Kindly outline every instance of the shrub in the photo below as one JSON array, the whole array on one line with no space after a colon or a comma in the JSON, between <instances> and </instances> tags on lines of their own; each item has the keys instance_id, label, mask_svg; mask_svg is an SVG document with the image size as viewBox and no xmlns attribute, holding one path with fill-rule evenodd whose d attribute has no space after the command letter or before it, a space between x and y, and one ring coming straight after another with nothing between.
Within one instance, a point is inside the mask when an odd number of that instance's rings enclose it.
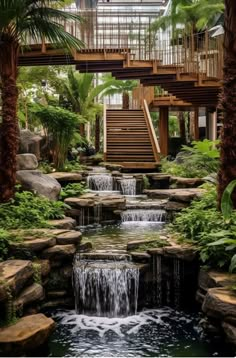
<instances>
[{"instance_id":1,"label":"shrub","mask_svg":"<svg viewBox=\"0 0 236 358\"><path fill-rule=\"evenodd\" d=\"M220 268L229 266L232 257L236 252L236 213L234 210L231 215L231 220L225 221L221 212L217 210L216 191L216 187L208 184L204 187L208 190L201 199L194 200L189 207L183 210L176 218L169 228L172 232L176 233L180 240L188 242L196 246L199 251L202 262L211 266Z\"/></svg>"},{"instance_id":2,"label":"shrub","mask_svg":"<svg viewBox=\"0 0 236 358\"><path fill-rule=\"evenodd\" d=\"M47 220L54 219L59 219L64 217L64 210L69 207L63 203L59 201L51 201L44 197L37 196L33 193L26 191L21 192L16 192L14 200L8 203L0 204L0 227L4 229L37 228L50 226L47 224Z\"/></svg>"},{"instance_id":3,"label":"shrub","mask_svg":"<svg viewBox=\"0 0 236 358\"><path fill-rule=\"evenodd\" d=\"M33 110L35 115L41 122L43 126L47 136L49 140L50 149L53 159L54 166L58 169L62 169L64 166L69 146L73 138L78 125L81 118L80 116L67 110L63 109L59 107L48 106L46 107L37 105Z\"/></svg>"},{"instance_id":4,"label":"shrub","mask_svg":"<svg viewBox=\"0 0 236 358\"><path fill-rule=\"evenodd\" d=\"M162 160L162 172L177 176L186 177L203 177L215 172L217 172L219 165L219 156L220 156L218 147L219 141L210 141L206 139L203 141L192 141L192 147L186 146L187 145L182 146L183 157L181 162L177 163L176 161L172 162L168 161L166 158Z\"/></svg>"}]
</instances>

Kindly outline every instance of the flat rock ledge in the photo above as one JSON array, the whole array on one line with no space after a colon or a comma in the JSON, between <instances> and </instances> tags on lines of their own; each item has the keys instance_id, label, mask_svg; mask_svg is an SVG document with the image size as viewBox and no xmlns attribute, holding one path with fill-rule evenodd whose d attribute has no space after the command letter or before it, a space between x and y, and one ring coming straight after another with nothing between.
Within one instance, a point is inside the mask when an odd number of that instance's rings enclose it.
<instances>
[{"instance_id":1,"label":"flat rock ledge","mask_svg":"<svg viewBox=\"0 0 236 358\"><path fill-rule=\"evenodd\" d=\"M212 288L207 291L202 307L203 312L208 316L226 321L236 321L236 294L232 290L224 288Z\"/></svg>"},{"instance_id":2,"label":"flat rock ledge","mask_svg":"<svg viewBox=\"0 0 236 358\"><path fill-rule=\"evenodd\" d=\"M48 221L48 223L49 225L59 229L65 229L70 230L75 228L76 226L76 220L70 217L64 217L66 218L56 220L52 220Z\"/></svg>"},{"instance_id":3,"label":"flat rock ledge","mask_svg":"<svg viewBox=\"0 0 236 358\"><path fill-rule=\"evenodd\" d=\"M43 314L36 314L23 317L15 324L5 328L0 328L0 355L8 354L9 352L12 356L13 353L17 354L35 350L38 347L45 343L55 327L55 323L52 319L47 317Z\"/></svg>"},{"instance_id":4,"label":"flat rock ledge","mask_svg":"<svg viewBox=\"0 0 236 358\"><path fill-rule=\"evenodd\" d=\"M236 281L236 274L231 274L226 272L208 271L201 269L199 273L198 280L198 285L202 291L206 293L208 289L218 287L229 287L234 285Z\"/></svg>"},{"instance_id":5,"label":"flat rock ledge","mask_svg":"<svg viewBox=\"0 0 236 358\"><path fill-rule=\"evenodd\" d=\"M195 188L187 188L185 189L162 189L144 190L144 194L151 198L160 199L168 199L171 201L189 203L194 199L201 196L204 192L204 190L203 189Z\"/></svg>"},{"instance_id":6,"label":"flat rock ledge","mask_svg":"<svg viewBox=\"0 0 236 358\"><path fill-rule=\"evenodd\" d=\"M201 185L205 183L205 180L201 178L190 178L176 177L172 176L170 179L170 183L176 187L174 188L195 188L200 186Z\"/></svg>"},{"instance_id":7,"label":"flat rock ledge","mask_svg":"<svg viewBox=\"0 0 236 358\"><path fill-rule=\"evenodd\" d=\"M92 193L88 193L90 194L85 194L81 196L78 198L74 197L65 199L65 203L72 207L74 209L88 207L92 207L99 206L112 208L121 209L125 209L126 199L123 195L116 194L100 196L98 194Z\"/></svg>"},{"instance_id":8,"label":"flat rock ledge","mask_svg":"<svg viewBox=\"0 0 236 358\"><path fill-rule=\"evenodd\" d=\"M50 177L56 179L59 183L68 182L78 182L82 181L83 178L82 173L74 172L52 172L54 173L46 174Z\"/></svg>"}]
</instances>

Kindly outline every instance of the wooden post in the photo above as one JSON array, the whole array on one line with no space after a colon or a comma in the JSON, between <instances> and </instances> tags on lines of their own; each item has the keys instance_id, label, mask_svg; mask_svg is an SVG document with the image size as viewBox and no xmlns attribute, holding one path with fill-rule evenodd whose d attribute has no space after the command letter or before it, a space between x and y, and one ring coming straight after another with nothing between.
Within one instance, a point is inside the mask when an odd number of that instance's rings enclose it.
<instances>
[{"instance_id":1,"label":"wooden post","mask_svg":"<svg viewBox=\"0 0 236 358\"><path fill-rule=\"evenodd\" d=\"M194 139L195 141L199 140L199 109L197 108L195 108L194 113Z\"/></svg>"},{"instance_id":2,"label":"wooden post","mask_svg":"<svg viewBox=\"0 0 236 358\"><path fill-rule=\"evenodd\" d=\"M168 126L169 108L164 106L159 108L159 139L161 154L163 156L168 156L169 148L169 130Z\"/></svg>"}]
</instances>

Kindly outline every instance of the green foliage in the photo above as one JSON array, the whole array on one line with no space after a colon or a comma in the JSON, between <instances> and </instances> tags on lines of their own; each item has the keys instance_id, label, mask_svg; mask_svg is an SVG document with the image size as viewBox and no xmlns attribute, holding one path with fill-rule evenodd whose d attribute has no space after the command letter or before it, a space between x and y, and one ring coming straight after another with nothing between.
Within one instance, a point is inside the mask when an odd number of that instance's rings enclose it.
<instances>
[{"instance_id":1,"label":"green foliage","mask_svg":"<svg viewBox=\"0 0 236 358\"><path fill-rule=\"evenodd\" d=\"M78 172L83 170L84 168L85 167L78 162L80 161L74 160L72 161L66 161L62 171L67 172Z\"/></svg>"},{"instance_id":2,"label":"green foliage","mask_svg":"<svg viewBox=\"0 0 236 358\"><path fill-rule=\"evenodd\" d=\"M39 263L33 262L32 266L33 268L33 279L35 283L42 284L41 269L41 265Z\"/></svg>"},{"instance_id":3,"label":"green foliage","mask_svg":"<svg viewBox=\"0 0 236 358\"><path fill-rule=\"evenodd\" d=\"M222 196L221 203L221 210L224 218L228 223L229 221L234 207L233 204L231 197L232 194L236 186L236 180L232 180L225 189Z\"/></svg>"},{"instance_id":4,"label":"green foliage","mask_svg":"<svg viewBox=\"0 0 236 358\"><path fill-rule=\"evenodd\" d=\"M40 162L39 165L38 169L39 169L42 173L47 174L51 173L56 170L55 169L52 165L53 164L51 164L46 161L42 161L44 162Z\"/></svg>"},{"instance_id":5,"label":"green foliage","mask_svg":"<svg viewBox=\"0 0 236 358\"><path fill-rule=\"evenodd\" d=\"M40 106L36 106L34 110L35 115L39 118L44 128L48 138L54 165L58 169L62 169L65 163L69 146L72 140L78 124L79 122L79 116L59 107L47 106L48 107Z\"/></svg>"},{"instance_id":6,"label":"green foliage","mask_svg":"<svg viewBox=\"0 0 236 358\"><path fill-rule=\"evenodd\" d=\"M11 241L11 237L10 233L3 229L0 229L0 261L4 260L7 256L8 250L9 241Z\"/></svg>"},{"instance_id":7,"label":"green foliage","mask_svg":"<svg viewBox=\"0 0 236 358\"><path fill-rule=\"evenodd\" d=\"M160 239L155 239L155 241L149 242L142 244L136 249L133 251L142 252L143 252L153 248L161 248L171 245L166 241L165 240L158 238Z\"/></svg>"},{"instance_id":8,"label":"green foliage","mask_svg":"<svg viewBox=\"0 0 236 358\"><path fill-rule=\"evenodd\" d=\"M47 220L54 219L59 219L64 217L64 210L69 207L63 203L59 201L51 201L44 197L40 197L30 192L24 191L22 192L16 192L14 200L10 202L0 205L0 227L4 229L16 229L48 227Z\"/></svg>"},{"instance_id":9,"label":"green foliage","mask_svg":"<svg viewBox=\"0 0 236 358\"><path fill-rule=\"evenodd\" d=\"M69 184L63 188L62 189L60 195L61 199L65 199L69 197L77 197L85 193L86 191L86 185L82 183L72 183L74 184Z\"/></svg>"},{"instance_id":10,"label":"green foliage","mask_svg":"<svg viewBox=\"0 0 236 358\"><path fill-rule=\"evenodd\" d=\"M143 175L143 183L144 189L149 189L150 188L150 184L149 179L146 175Z\"/></svg>"},{"instance_id":11,"label":"green foliage","mask_svg":"<svg viewBox=\"0 0 236 358\"><path fill-rule=\"evenodd\" d=\"M217 14L221 14L224 9L224 1L222 0L172 0L171 5L170 12L168 15L162 16L152 23L151 27L151 31L155 32L159 30L160 28L164 30L171 26L173 32L173 36L177 36L180 31L189 34L193 30L198 31L214 25ZM185 26L183 31L180 25Z\"/></svg>"},{"instance_id":12,"label":"green foliage","mask_svg":"<svg viewBox=\"0 0 236 358\"><path fill-rule=\"evenodd\" d=\"M236 212L232 212L230 219L230 221L226 222L221 212L217 210L216 187L209 184L204 185L206 192L201 199L194 200L188 208L182 210L180 214L176 218L173 224L170 225L170 230L176 233L181 241L188 242L196 246L199 251L202 262L214 267L228 267L232 258L236 251Z\"/></svg>"},{"instance_id":13,"label":"green foliage","mask_svg":"<svg viewBox=\"0 0 236 358\"><path fill-rule=\"evenodd\" d=\"M171 175L179 176L184 177L203 177L215 172L217 172L219 165L219 156L220 156L218 147L219 141L211 141L206 139L202 141L193 141L191 147L184 145L182 148L183 155L181 158L181 162L179 163L168 161L166 158L162 160L162 171Z\"/></svg>"}]
</instances>

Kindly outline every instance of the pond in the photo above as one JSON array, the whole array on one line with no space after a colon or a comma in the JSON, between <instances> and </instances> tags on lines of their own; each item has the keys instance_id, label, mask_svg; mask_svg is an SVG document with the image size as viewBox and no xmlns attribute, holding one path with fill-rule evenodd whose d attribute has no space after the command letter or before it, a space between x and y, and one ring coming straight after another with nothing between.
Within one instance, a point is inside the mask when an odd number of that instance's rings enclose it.
<instances>
[{"instance_id":1,"label":"pond","mask_svg":"<svg viewBox=\"0 0 236 358\"><path fill-rule=\"evenodd\" d=\"M83 242L90 241L92 244L94 249L99 250L126 250L127 243L130 241L139 240L144 240L155 239L159 237L164 228L164 223L149 222L143 221L134 222L136 221L125 222L115 225L99 226L95 226L87 227L83 232Z\"/></svg>"},{"instance_id":2,"label":"pond","mask_svg":"<svg viewBox=\"0 0 236 358\"><path fill-rule=\"evenodd\" d=\"M164 357L170 356L175 357L187 357L234 356L234 353L220 339L209 340L203 333L199 325L200 317L197 313L188 313L175 310L167 307L160 308L162 309L145 310L134 316L130 316L125 318L117 318L97 317L82 315L78 315L72 310L64 311L60 310L53 312L53 317L57 323L57 329L51 337L49 344L49 350L48 355L52 357L58 356L87 357L155 357L159 356Z\"/></svg>"}]
</instances>

